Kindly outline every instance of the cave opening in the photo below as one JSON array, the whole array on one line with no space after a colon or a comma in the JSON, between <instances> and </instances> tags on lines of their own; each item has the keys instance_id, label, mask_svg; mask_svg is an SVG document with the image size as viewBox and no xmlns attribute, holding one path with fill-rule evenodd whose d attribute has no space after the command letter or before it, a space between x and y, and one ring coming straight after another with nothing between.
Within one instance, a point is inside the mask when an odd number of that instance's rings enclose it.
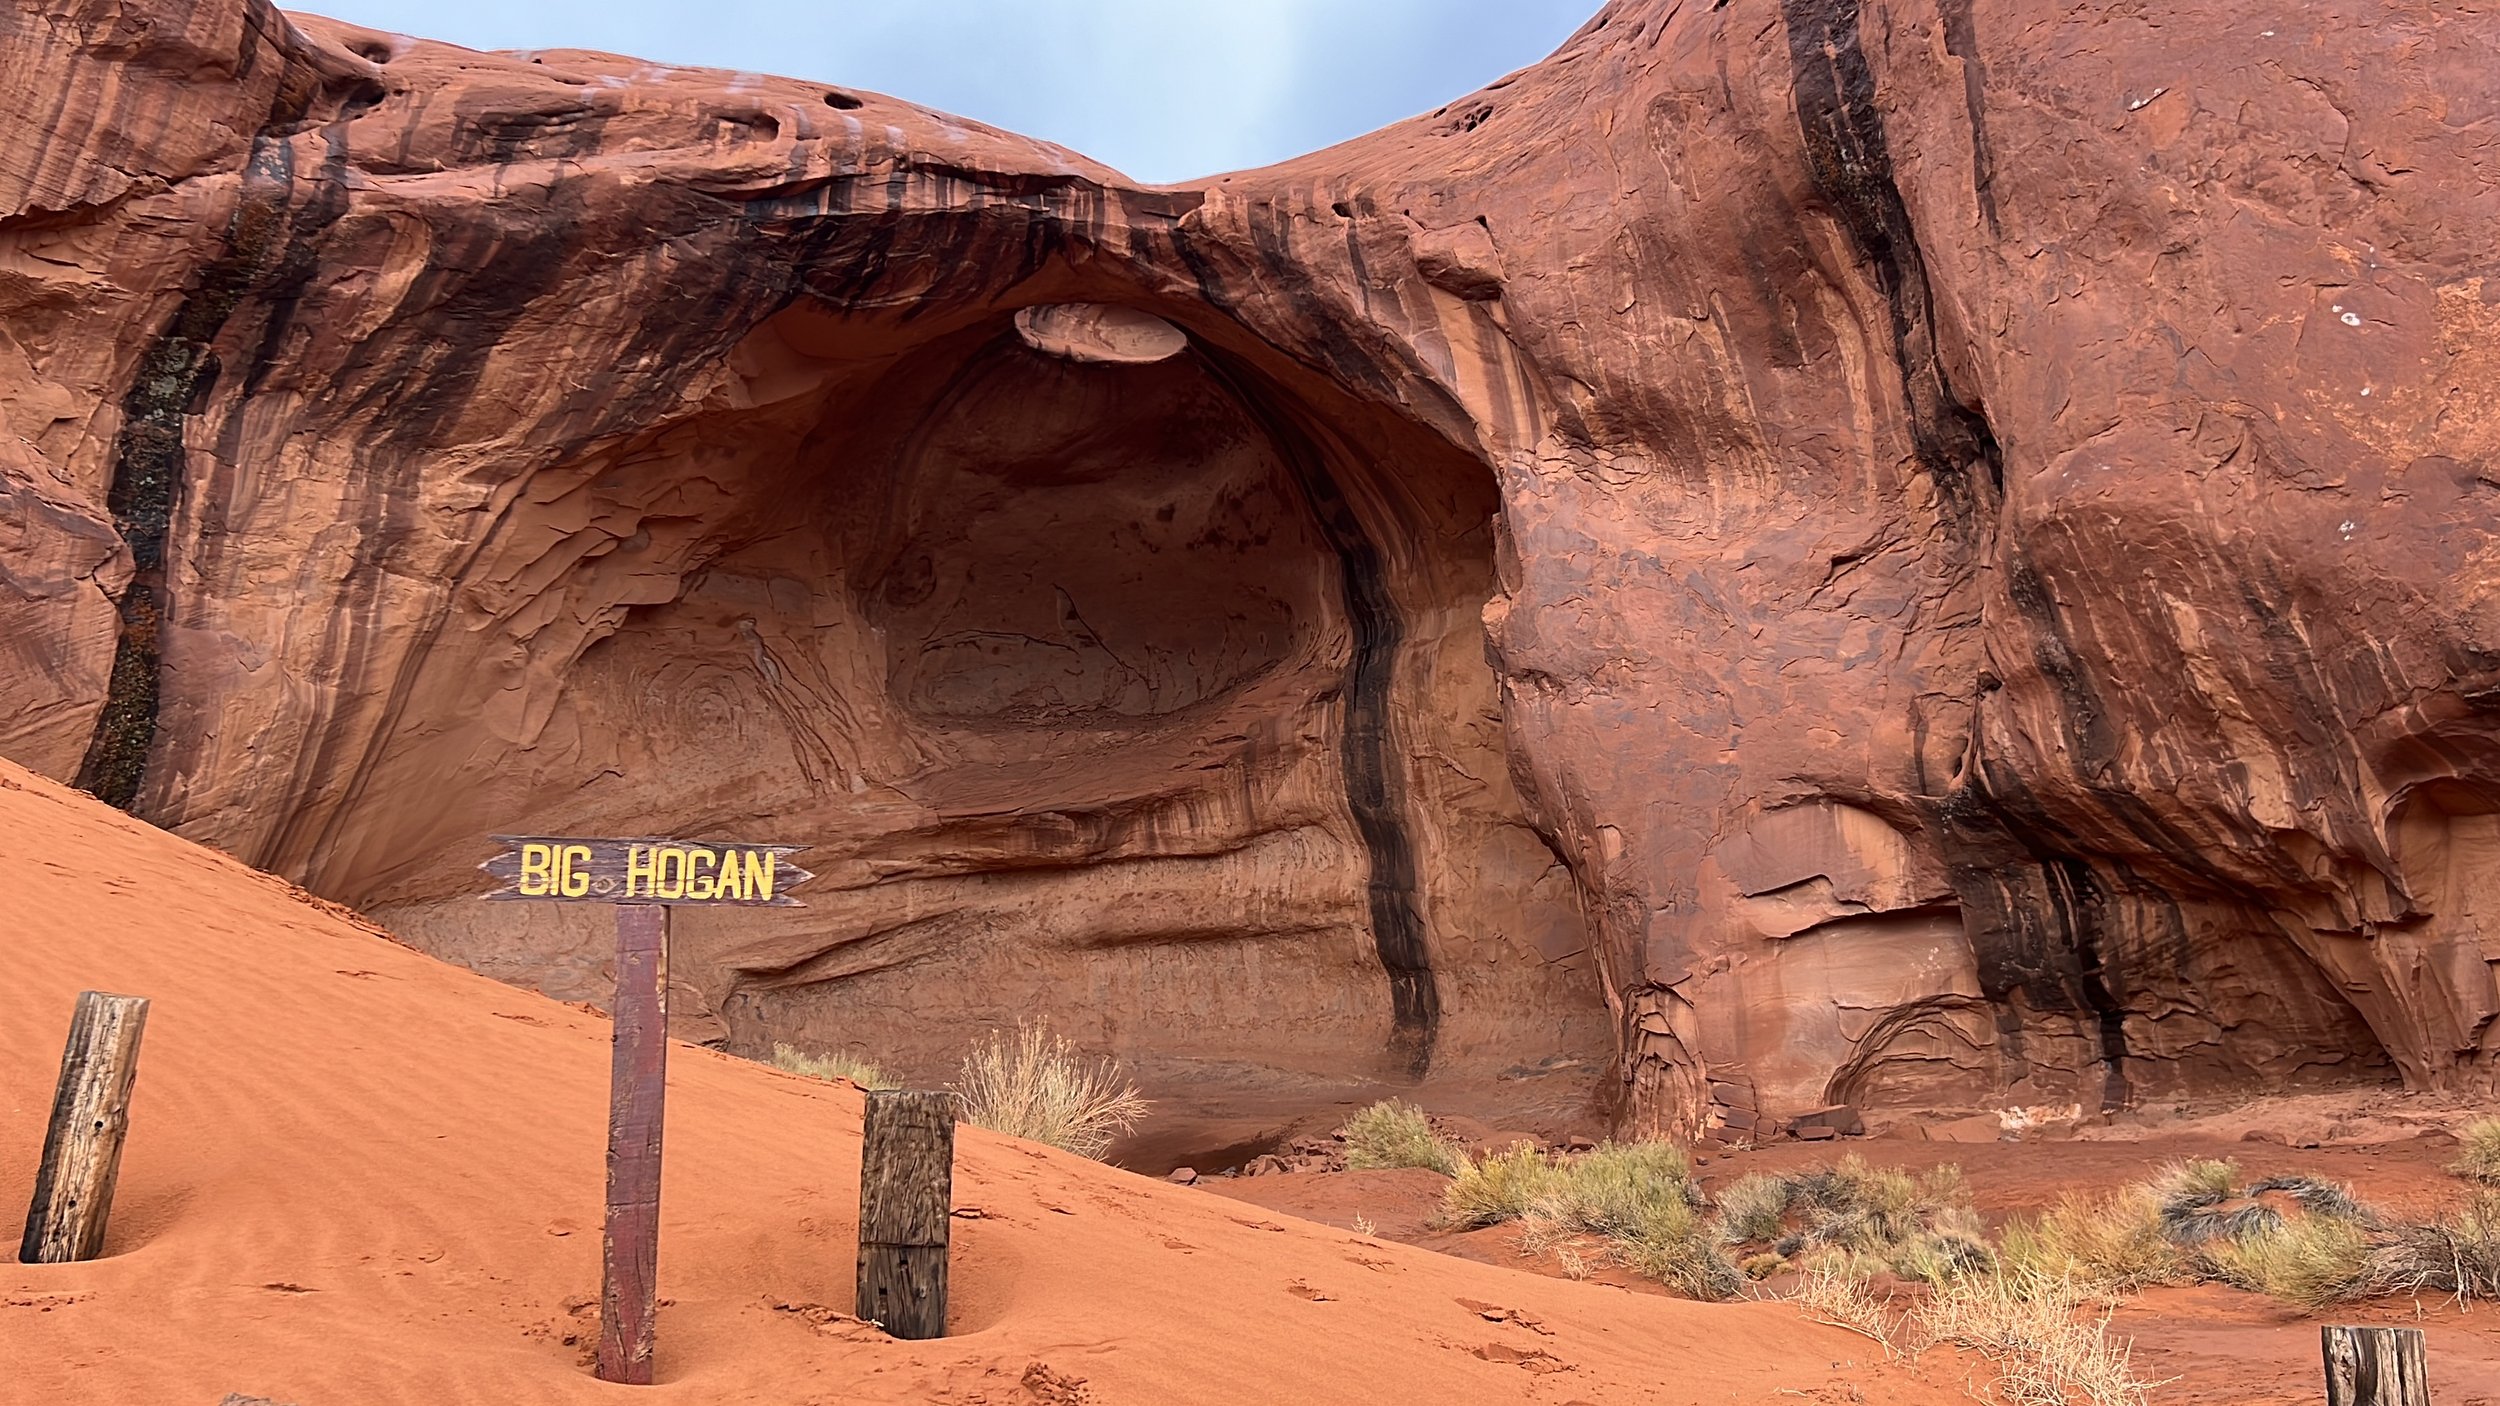
<instances>
[{"instance_id":1,"label":"cave opening","mask_svg":"<svg viewBox=\"0 0 2500 1406\"><path fill-rule=\"evenodd\" d=\"M986 1033L1040 1016L1083 1048L1121 1055L1160 1106L1151 1142L1123 1152L1134 1166L1255 1143L1315 1111L1432 1081L1438 1097L1525 1125L1583 1114L1612 1039L1574 883L1529 825L1513 788L1481 616L1494 579L1495 488L1486 466L1403 416L1151 317L1088 338L1001 312L907 335L804 303L762 325L734 360L738 381L689 419L613 454L527 510L603 540L565 568L573 590L603 592L611 622L515 723L531 744L487 769L566 830L632 827L663 805L681 828L812 845L806 909L682 914L674 933L677 1030L755 1056L780 1044L861 1054L910 1079L941 1081ZM456 955L490 948L460 915L420 901L391 916ZM563 954L555 992L596 998L595 937L549 931L538 946Z\"/></svg>"}]
</instances>

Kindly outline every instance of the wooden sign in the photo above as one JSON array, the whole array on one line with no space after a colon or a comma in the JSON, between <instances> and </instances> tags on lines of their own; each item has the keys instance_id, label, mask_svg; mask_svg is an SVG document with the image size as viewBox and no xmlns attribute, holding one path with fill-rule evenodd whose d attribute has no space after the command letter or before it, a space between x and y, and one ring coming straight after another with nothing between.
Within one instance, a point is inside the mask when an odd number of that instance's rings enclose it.
<instances>
[{"instance_id":1,"label":"wooden sign","mask_svg":"<svg viewBox=\"0 0 2500 1406\"><path fill-rule=\"evenodd\" d=\"M508 849L479 866L505 885L485 897L490 899L629 904L768 906L801 906L788 891L814 876L788 859L806 846L650 839L608 839L494 835Z\"/></svg>"},{"instance_id":2,"label":"wooden sign","mask_svg":"<svg viewBox=\"0 0 2500 1406\"><path fill-rule=\"evenodd\" d=\"M659 1200L665 1083L668 907L681 905L800 906L788 891L814 876L787 859L805 846L640 839L494 836L506 849L479 867L503 883L488 899L615 904L617 948L603 1252L600 1339L593 1359L599 1380L648 1385L654 1377Z\"/></svg>"}]
</instances>

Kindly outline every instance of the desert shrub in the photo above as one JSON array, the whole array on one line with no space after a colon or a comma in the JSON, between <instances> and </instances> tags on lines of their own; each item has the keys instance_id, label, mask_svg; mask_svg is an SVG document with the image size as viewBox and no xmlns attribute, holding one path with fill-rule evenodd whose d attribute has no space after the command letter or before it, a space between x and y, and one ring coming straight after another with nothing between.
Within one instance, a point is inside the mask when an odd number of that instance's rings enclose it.
<instances>
[{"instance_id":1,"label":"desert shrub","mask_svg":"<svg viewBox=\"0 0 2500 1406\"><path fill-rule=\"evenodd\" d=\"M2366 1224L2373 1216L2343 1185L2310 1175L2277 1175L2241 1185L2235 1162L2195 1159L2166 1166L2147 1185L2157 1204L2165 1236L2178 1246L2190 1248L2238 1240L2284 1226L2292 1220L2284 1212L2295 1211L2300 1219L2323 1218Z\"/></svg>"},{"instance_id":2,"label":"desert shrub","mask_svg":"<svg viewBox=\"0 0 2500 1406\"><path fill-rule=\"evenodd\" d=\"M2277 1175L2240 1185L2237 1165L2226 1161L2196 1160L2167 1166L2144 1186L2141 1194L2152 1201L2163 1237L2179 1252L2185 1275L2214 1279L2309 1307L2367 1294L2374 1248L2379 1242L2379 1218L2340 1184L2308 1175Z\"/></svg>"},{"instance_id":3,"label":"desert shrub","mask_svg":"<svg viewBox=\"0 0 2500 1406\"><path fill-rule=\"evenodd\" d=\"M2500 1186L2500 1117L2490 1117L2477 1120L2467 1125L2460 1135L2462 1144L2460 1157L2448 1168L2456 1175L2489 1186Z\"/></svg>"},{"instance_id":4,"label":"desert shrub","mask_svg":"<svg viewBox=\"0 0 2500 1406\"><path fill-rule=\"evenodd\" d=\"M1693 1298L1713 1301L1733 1297L1744 1286L1742 1277L1726 1257L1718 1230L1697 1207L1683 1200L1660 1199L1645 1207L1632 1227L1606 1232L1610 1252L1635 1272Z\"/></svg>"},{"instance_id":5,"label":"desert shrub","mask_svg":"<svg viewBox=\"0 0 2500 1406\"><path fill-rule=\"evenodd\" d=\"M2358 1298L2435 1293L2470 1300L2500 1297L2500 1193L2485 1193L2460 1209L2428 1221L2393 1221L2360 1202L2340 1183L2303 1175L2273 1176L2240 1185L2238 1167L2226 1161L2199 1160L2168 1165L2153 1177L2103 1198L2067 1197L2040 1219L2008 1225L1998 1255L2009 1273L2068 1282L2091 1294L2126 1294L2153 1284L2216 1280L2313 1309Z\"/></svg>"},{"instance_id":6,"label":"desert shrub","mask_svg":"<svg viewBox=\"0 0 2500 1406\"><path fill-rule=\"evenodd\" d=\"M1714 1198L1725 1236L1734 1243L1770 1242L1781 1238L1791 1190L1785 1178L1759 1172L1748 1174L1722 1187Z\"/></svg>"},{"instance_id":7,"label":"desert shrub","mask_svg":"<svg viewBox=\"0 0 2500 1406\"><path fill-rule=\"evenodd\" d=\"M2483 1193L2465 1206L2428 1221L2390 1221L2359 1207L2348 1214L2331 1201L2326 1210L2255 1230L2205 1251L2213 1273L2224 1281L2313 1309L2360 1298L2437 1293L2465 1302L2500 1297L2500 1193Z\"/></svg>"},{"instance_id":8,"label":"desert shrub","mask_svg":"<svg viewBox=\"0 0 2500 1406\"><path fill-rule=\"evenodd\" d=\"M1884 1345L1891 1353L1898 1325L1888 1301L1872 1292L1866 1270L1835 1260L1817 1265L1803 1273L1793 1296L1809 1318L1858 1333Z\"/></svg>"},{"instance_id":9,"label":"desert shrub","mask_svg":"<svg viewBox=\"0 0 2500 1406\"><path fill-rule=\"evenodd\" d=\"M1452 1175L1458 1170L1459 1152L1455 1144L1432 1129L1423 1110L1396 1100L1384 1100L1355 1113L1339 1132L1345 1142L1347 1167L1356 1170L1417 1167Z\"/></svg>"},{"instance_id":10,"label":"desert shrub","mask_svg":"<svg viewBox=\"0 0 2500 1406\"><path fill-rule=\"evenodd\" d=\"M2470 1298L2500 1295L2500 1195L2428 1222L2390 1221L2356 1199L2342 1184L2307 1175L2280 1175L2240 1184L2237 1166L2227 1161L2198 1160L2169 1165L2152 1178L2096 1202L2071 1197L2038 1221L2008 1227L2001 1253L2009 1268L2063 1278L2097 1292L2124 1293L2155 1283L2212 1279L2312 1308L2357 1298L2432 1292Z\"/></svg>"},{"instance_id":11,"label":"desert shrub","mask_svg":"<svg viewBox=\"0 0 2500 1406\"><path fill-rule=\"evenodd\" d=\"M1592 1151L1545 1166L1541 1179L1520 1160L1507 1169L1509 1193L1540 1179L1519 1217L1524 1227L1521 1246L1534 1254L1550 1248L1560 1255L1584 1261L1592 1239L1605 1257L1690 1297L1714 1300L1731 1296L1742 1287L1743 1278L1722 1251L1723 1237L1706 1212L1707 1202L1690 1176L1690 1165L1682 1150L1663 1142L1606 1143Z\"/></svg>"},{"instance_id":12,"label":"desert shrub","mask_svg":"<svg viewBox=\"0 0 2500 1406\"><path fill-rule=\"evenodd\" d=\"M2036 1220L2009 1223L2001 1237L1998 1253L2007 1269L2045 1279L2070 1281L2091 1292L2121 1294L2190 1278L2189 1259L2167 1235L2160 1200L2151 1186L2139 1182L2106 1197L2088 1198L2070 1192Z\"/></svg>"},{"instance_id":13,"label":"desert shrub","mask_svg":"<svg viewBox=\"0 0 2500 1406\"><path fill-rule=\"evenodd\" d=\"M2227 1283L2312 1308L2368 1294L2374 1248L2369 1230L2353 1219L2318 1214L2253 1228L2227 1239L2208 1242L2203 1250L2217 1276Z\"/></svg>"},{"instance_id":14,"label":"desert shrub","mask_svg":"<svg viewBox=\"0 0 2500 1406\"><path fill-rule=\"evenodd\" d=\"M1460 1157L1453 1181L1444 1194L1443 1221L1458 1227L1483 1227L1524 1216L1538 1197L1550 1189L1558 1173L1545 1154L1532 1144L1520 1142L1506 1150L1479 1158Z\"/></svg>"},{"instance_id":15,"label":"desert shrub","mask_svg":"<svg viewBox=\"0 0 2500 1406\"><path fill-rule=\"evenodd\" d=\"M1976 1212L1963 1208L1941 1214L1937 1222L1881 1253L1884 1261L1898 1276L1938 1286L1952 1278L1991 1268L1994 1256Z\"/></svg>"},{"instance_id":16,"label":"desert shrub","mask_svg":"<svg viewBox=\"0 0 2500 1406\"><path fill-rule=\"evenodd\" d=\"M1950 1342L1986 1355L1997 1368L1996 1396L2012 1406L2144 1406L2152 1385L2137 1376L2131 1360L2132 1344L2107 1334L2107 1310L2092 1316L2084 1311L2091 1294L2069 1281L2016 1270L1998 1273L1962 1275L1942 1284L1914 1314L1914 1327L1929 1343Z\"/></svg>"},{"instance_id":17,"label":"desert shrub","mask_svg":"<svg viewBox=\"0 0 2500 1406\"><path fill-rule=\"evenodd\" d=\"M1942 1167L1916 1177L1897 1169L1875 1168L1852 1154L1833 1166L1777 1177L1757 1173L1729 1185L1717 1197L1722 1234L1735 1245L1761 1247L1743 1258L1751 1273L1768 1274L1780 1266L1811 1267L1841 1255L1865 1268L1880 1266L1902 1276L1934 1283L1984 1265L1990 1258L1983 1227L1956 1167ZM1766 1265L1764 1253L1777 1258Z\"/></svg>"},{"instance_id":18,"label":"desert shrub","mask_svg":"<svg viewBox=\"0 0 2500 1406\"><path fill-rule=\"evenodd\" d=\"M2483 1192L2464 1207L2432 1221L2399 1224L2383 1232L2372 1250L2365 1283L2373 1295L2439 1293L2453 1296L2461 1303L2500 1299L2500 1192Z\"/></svg>"},{"instance_id":19,"label":"desert shrub","mask_svg":"<svg viewBox=\"0 0 2500 1406\"><path fill-rule=\"evenodd\" d=\"M1575 1229L1609 1236L1635 1233L1668 1204L1695 1213L1705 1203L1690 1174L1690 1165L1682 1149L1663 1142L1608 1143L1563 1162L1532 1208L1540 1215Z\"/></svg>"},{"instance_id":20,"label":"desert shrub","mask_svg":"<svg viewBox=\"0 0 2500 1406\"><path fill-rule=\"evenodd\" d=\"M897 1086L873 1062L844 1052L834 1052L818 1055L807 1053L785 1043L776 1043L769 1062L775 1067L791 1073L822 1080L845 1080L864 1090L890 1089Z\"/></svg>"},{"instance_id":21,"label":"desert shrub","mask_svg":"<svg viewBox=\"0 0 2500 1406\"><path fill-rule=\"evenodd\" d=\"M1080 1056L1066 1037L1053 1035L1040 1022L1021 1025L1012 1040L997 1030L963 1059L958 1084L965 1122L1098 1159L1115 1139L1138 1124L1149 1106L1113 1058Z\"/></svg>"},{"instance_id":22,"label":"desert shrub","mask_svg":"<svg viewBox=\"0 0 2500 1406\"><path fill-rule=\"evenodd\" d=\"M2238 1165L2226 1160L2194 1159L2165 1165L2146 1185L2157 1207L2165 1237L2175 1245L2195 1246L2217 1238L2226 1238L2244 1228L2223 1208L2233 1199L2238 1183Z\"/></svg>"}]
</instances>

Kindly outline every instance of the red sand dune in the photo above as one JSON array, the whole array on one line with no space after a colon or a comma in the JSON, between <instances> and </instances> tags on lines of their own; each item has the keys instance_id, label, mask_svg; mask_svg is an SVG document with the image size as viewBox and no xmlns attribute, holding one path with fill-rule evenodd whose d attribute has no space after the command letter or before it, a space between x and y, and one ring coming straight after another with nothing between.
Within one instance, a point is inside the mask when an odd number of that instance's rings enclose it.
<instances>
[{"instance_id":1,"label":"red sand dune","mask_svg":"<svg viewBox=\"0 0 2500 1406\"><path fill-rule=\"evenodd\" d=\"M860 1095L689 1046L675 1049L669 1099L658 1386L628 1389L595 1382L584 1363L595 1322L608 1031L605 1020L420 956L264 875L0 762L0 892L8 895L0 963L0 1206L25 1206L73 996L95 987L154 999L106 1259L0 1271L0 1370L12 1401L212 1404L231 1392L309 1406L620 1401L1057 1403L1946 1401L1960 1399L1965 1364L1870 1365L1871 1344L1774 1304L1710 1306L1539 1277L1375 1241L969 1129L960 1140L956 1203L982 1213L957 1222L956 1337L906 1345L835 1314L851 1302Z\"/></svg>"}]
</instances>

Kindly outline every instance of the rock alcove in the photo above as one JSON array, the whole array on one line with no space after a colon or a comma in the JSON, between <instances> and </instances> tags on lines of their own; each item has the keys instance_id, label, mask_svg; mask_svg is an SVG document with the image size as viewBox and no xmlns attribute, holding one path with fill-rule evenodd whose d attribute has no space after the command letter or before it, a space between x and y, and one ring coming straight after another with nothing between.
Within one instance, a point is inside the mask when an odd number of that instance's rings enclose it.
<instances>
[{"instance_id":1,"label":"rock alcove","mask_svg":"<svg viewBox=\"0 0 2500 1406\"><path fill-rule=\"evenodd\" d=\"M846 317L803 303L769 318L727 358L736 378L718 406L541 478L499 527L479 571L478 664L424 670L423 689L467 683L473 697L439 710L469 721L403 741L384 766L468 778L444 805L373 820L357 852L425 853L509 804L567 832L636 831L664 812L681 828L803 839L818 875L803 910L679 915L678 1029L741 1049L852 1047L918 1077L944 1076L970 1039L1037 1013L1089 1045L1123 1051L1174 1110L1222 1111L1215 1133L1370 1084L1463 1084L1525 1116L1569 1117L1586 1106L1609 1036L1574 885L1512 792L1480 616L1494 585L1494 488L1487 469L1416 427L1297 391L1154 315L1110 304L1050 304L973 318L930 336L867 337ZM527 913L477 909L454 872L426 863L373 885L375 910L422 944L584 999L600 994L603 929L589 913Z\"/></svg>"}]
</instances>

